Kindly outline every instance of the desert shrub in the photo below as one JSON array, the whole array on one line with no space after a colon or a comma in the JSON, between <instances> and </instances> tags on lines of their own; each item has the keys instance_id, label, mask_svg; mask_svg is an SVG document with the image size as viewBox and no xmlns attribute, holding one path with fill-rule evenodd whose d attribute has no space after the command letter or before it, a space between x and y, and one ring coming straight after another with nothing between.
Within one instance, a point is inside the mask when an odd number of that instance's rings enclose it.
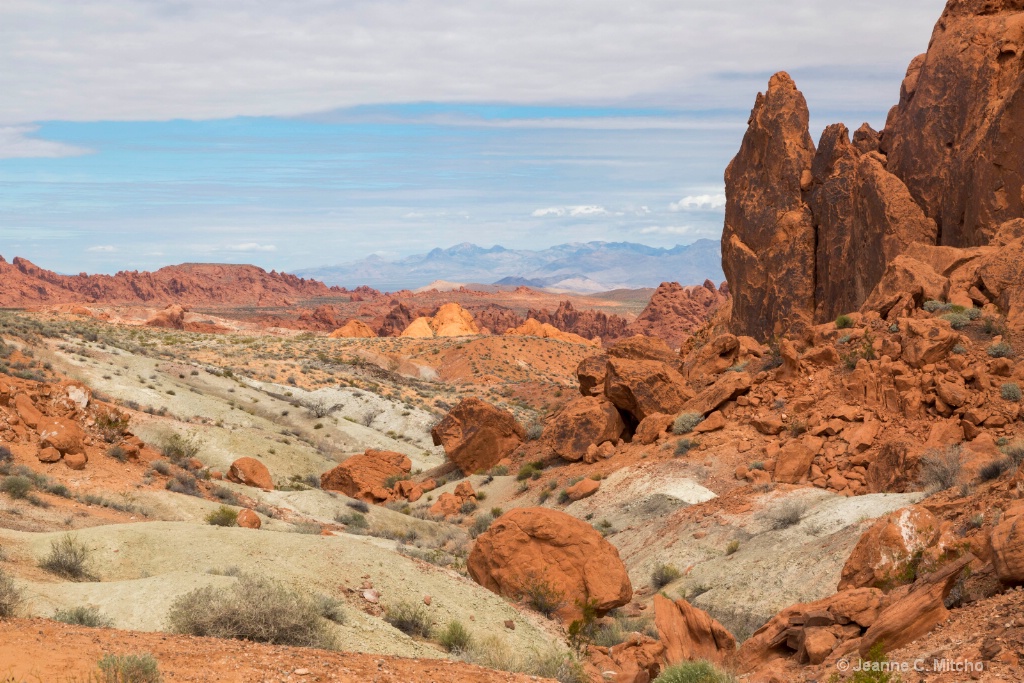
<instances>
[{"instance_id":1,"label":"desert shrub","mask_svg":"<svg viewBox=\"0 0 1024 683\"><path fill-rule=\"evenodd\" d=\"M95 416L95 426L104 440L110 443L118 441L127 431L131 419L128 415L116 410L105 410Z\"/></svg>"},{"instance_id":2,"label":"desert shrub","mask_svg":"<svg viewBox=\"0 0 1024 683\"><path fill-rule=\"evenodd\" d=\"M954 444L942 450L930 450L920 459L920 471L919 478L922 485L927 489L933 491L943 491L951 488L961 482L963 466L963 458L961 444Z\"/></svg>"},{"instance_id":3,"label":"desert shrub","mask_svg":"<svg viewBox=\"0 0 1024 683\"><path fill-rule=\"evenodd\" d=\"M90 573L88 567L91 551L72 534L65 534L60 538L51 541L50 552L40 563L41 568L68 579L76 581L88 580L93 578Z\"/></svg>"},{"instance_id":4,"label":"desert shrub","mask_svg":"<svg viewBox=\"0 0 1024 683\"><path fill-rule=\"evenodd\" d=\"M1013 461L1015 466L1019 466L1024 460L1024 442L1021 441L1017 441L1012 443L1004 445L1001 449L1004 454Z\"/></svg>"},{"instance_id":5,"label":"desert shrub","mask_svg":"<svg viewBox=\"0 0 1024 683\"><path fill-rule=\"evenodd\" d=\"M472 642L472 638L468 629L459 620L452 620L446 626L439 636L438 641L446 651L458 654L468 650Z\"/></svg>"},{"instance_id":6,"label":"desert shrub","mask_svg":"<svg viewBox=\"0 0 1024 683\"><path fill-rule=\"evenodd\" d=\"M108 628L113 626L112 620L101 612L96 606L79 606L67 609L59 609L54 613L53 620L68 624L97 628L105 627Z\"/></svg>"},{"instance_id":7,"label":"desert shrub","mask_svg":"<svg viewBox=\"0 0 1024 683\"><path fill-rule=\"evenodd\" d=\"M238 496L232 491L222 486L215 486L211 492L216 498L228 504L238 506L240 503Z\"/></svg>"},{"instance_id":8,"label":"desert shrub","mask_svg":"<svg viewBox=\"0 0 1024 683\"><path fill-rule=\"evenodd\" d=\"M165 436L161 444L161 450L162 454L173 462L178 463L196 457L200 451L203 443L194 435L184 436L176 433L172 433Z\"/></svg>"},{"instance_id":9,"label":"desert shrub","mask_svg":"<svg viewBox=\"0 0 1024 683\"><path fill-rule=\"evenodd\" d=\"M853 318L847 315L843 314L837 317L835 321L835 325L837 329L844 329L852 327L854 323Z\"/></svg>"},{"instance_id":10,"label":"desert shrub","mask_svg":"<svg viewBox=\"0 0 1024 683\"><path fill-rule=\"evenodd\" d=\"M676 443L674 454L677 456L685 455L700 443L695 439L683 438Z\"/></svg>"},{"instance_id":11,"label":"desert shrub","mask_svg":"<svg viewBox=\"0 0 1024 683\"><path fill-rule=\"evenodd\" d=\"M197 479L191 474L184 471L177 473L167 481L165 488L173 492L198 497L203 497L199 488Z\"/></svg>"},{"instance_id":12,"label":"desert shrub","mask_svg":"<svg viewBox=\"0 0 1024 683\"><path fill-rule=\"evenodd\" d=\"M948 321L955 330L960 330L966 327L971 322L971 318L964 312L950 312L941 316L941 319Z\"/></svg>"},{"instance_id":13,"label":"desert shrub","mask_svg":"<svg viewBox=\"0 0 1024 683\"><path fill-rule=\"evenodd\" d=\"M530 462L523 465L517 473L517 481L524 481L528 479L535 479L539 478L543 467L541 462Z\"/></svg>"},{"instance_id":14,"label":"desert shrub","mask_svg":"<svg viewBox=\"0 0 1024 683\"><path fill-rule=\"evenodd\" d=\"M1002 459L994 460L981 467L978 473L978 479L982 482L992 481L999 478L1005 472L1013 466L1013 461L1007 457Z\"/></svg>"},{"instance_id":15,"label":"desert shrub","mask_svg":"<svg viewBox=\"0 0 1024 683\"><path fill-rule=\"evenodd\" d=\"M681 577L682 573L678 568L671 564L658 564L652 572L651 577L651 585L656 589L660 589Z\"/></svg>"},{"instance_id":16,"label":"desert shrub","mask_svg":"<svg viewBox=\"0 0 1024 683\"><path fill-rule=\"evenodd\" d=\"M544 577L531 574L523 578L520 583L518 592L523 600L531 607L545 616L550 617L566 604L564 593Z\"/></svg>"},{"instance_id":17,"label":"desert shrub","mask_svg":"<svg viewBox=\"0 0 1024 683\"><path fill-rule=\"evenodd\" d=\"M655 679L655 683L732 683L735 679L729 674L709 662L701 660L681 663L667 668Z\"/></svg>"},{"instance_id":18,"label":"desert shrub","mask_svg":"<svg viewBox=\"0 0 1024 683\"><path fill-rule=\"evenodd\" d=\"M934 300L929 300L924 302L922 308L927 311L932 313L946 311L950 310L951 305L945 302Z\"/></svg>"},{"instance_id":19,"label":"desert shrub","mask_svg":"<svg viewBox=\"0 0 1024 683\"><path fill-rule=\"evenodd\" d=\"M785 529L797 525L803 518L807 511L807 504L801 500L787 499L768 513L768 519L773 529L778 530Z\"/></svg>"},{"instance_id":20,"label":"desert shrub","mask_svg":"<svg viewBox=\"0 0 1024 683\"><path fill-rule=\"evenodd\" d=\"M238 510L222 505L215 510L206 515L205 520L208 524L223 527L231 527L236 525L238 516Z\"/></svg>"},{"instance_id":21,"label":"desert shrub","mask_svg":"<svg viewBox=\"0 0 1024 683\"><path fill-rule=\"evenodd\" d=\"M684 412L677 416L674 421L672 427L673 434L680 435L691 432L699 423L703 421L704 417L701 413L693 412Z\"/></svg>"},{"instance_id":22,"label":"desert shrub","mask_svg":"<svg viewBox=\"0 0 1024 683\"><path fill-rule=\"evenodd\" d=\"M156 460L151 465L152 470L164 476L170 475L170 465L168 462L161 460Z\"/></svg>"},{"instance_id":23,"label":"desert shrub","mask_svg":"<svg viewBox=\"0 0 1024 683\"><path fill-rule=\"evenodd\" d=\"M172 631L183 634L245 640L274 644L329 648L334 646L334 639L313 600L273 579L251 575L242 575L235 584L227 588L203 587L183 595L172 603L168 616L168 624Z\"/></svg>"},{"instance_id":24,"label":"desert shrub","mask_svg":"<svg viewBox=\"0 0 1024 683\"><path fill-rule=\"evenodd\" d=\"M346 505L351 508L361 513L365 514L369 512L369 506L365 501L358 500L347 501Z\"/></svg>"},{"instance_id":25,"label":"desert shrub","mask_svg":"<svg viewBox=\"0 0 1024 683\"><path fill-rule=\"evenodd\" d=\"M489 470L488 474L493 477L502 476L508 476L508 470L507 466L503 465L496 465Z\"/></svg>"},{"instance_id":26,"label":"desert shrub","mask_svg":"<svg viewBox=\"0 0 1024 683\"><path fill-rule=\"evenodd\" d=\"M972 321L976 320L980 318L982 314L982 310L978 308L973 307L967 308L963 311L966 316Z\"/></svg>"},{"instance_id":27,"label":"desert shrub","mask_svg":"<svg viewBox=\"0 0 1024 683\"><path fill-rule=\"evenodd\" d=\"M13 579L2 570L0 570L0 619L6 619L18 616L20 612L24 599L23 593L15 584Z\"/></svg>"},{"instance_id":28,"label":"desert shrub","mask_svg":"<svg viewBox=\"0 0 1024 683\"><path fill-rule=\"evenodd\" d=\"M117 655L109 654L100 659L97 665L99 673L98 679L100 683L158 683L162 680L157 661L152 655L147 653L138 655Z\"/></svg>"},{"instance_id":29,"label":"desert shrub","mask_svg":"<svg viewBox=\"0 0 1024 683\"><path fill-rule=\"evenodd\" d=\"M398 601L385 606L385 621L404 633L411 635L417 635L425 638L429 638L432 628L432 620L428 610L424 605L406 601Z\"/></svg>"},{"instance_id":30,"label":"desert shrub","mask_svg":"<svg viewBox=\"0 0 1024 683\"><path fill-rule=\"evenodd\" d=\"M475 538L486 531L494 521L494 516L489 513L484 513L476 516L469 530L469 534L471 538Z\"/></svg>"},{"instance_id":31,"label":"desert shrub","mask_svg":"<svg viewBox=\"0 0 1024 683\"><path fill-rule=\"evenodd\" d=\"M1003 383L1000 390L1000 394L1003 399L1008 401L1019 402L1023 396L1019 384L1013 382Z\"/></svg>"},{"instance_id":32,"label":"desert shrub","mask_svg":"<svg viewBox=\"0 0 1024 683\"><path fill-rule=\"evenodd\" d=\"M725 552L726 556L731 555L737 552L740 546L740 540L731 540L727 546Z\"/></svg>"},{"instance_id":33,"label":"desert shrub","mask_svg":"<svg viewBox=\"0 0 1024 683\"><path fill-rule=\"evenodd\" d=\"M952 348L952 353L956 355L965 355L967 352L967 348L961 344L957 344Z\"/></svg>"},{"instance_id":34,"label":"desert shrub","mask_svg":"<svg viewBox=\"0 0 1024 683\"><path fill-rule=\"evenodd\" d=\"M336 406L330 403L323 397L318 396L308 398L302 401L302 406L308 410L311 416L319 419L326 417L333 411Z\"/></svg>"},{"instance_id":35,"label":"desert shrub","mask_svg":"<svg viewBox=\"0 0 1024 683\"><path fill-rule=\"evenodd\" d=\"M323 618L338 624L344 624L346 620L342 602L332 596L321 594L316 594L313 600L318 613Z\"/></svg>"},{"instance_id":36,"label":"desert shrub","mask_svg":"<svg viewBox=\"0 0 1024 683\"><path fill-rule=\"evenodd\" d=\"M347 514L340 514L335 517L335 521L346 526L350 532L354 530L364 530L370 525L364 514L354 511Z\"/></svg>"},{"instance_id":37,"label":"desert shrub","mask_svg":"<svg viewBox=\"0 0 1024 683\"><path fill-rule=\"evenodd\" d=\"M1011 346L1005 341L998 342L1000 343L989 346L986 351L989 356L995 358L1008 358L1013 356L1014 352Z\"/></svg>"},{"instance_id":38,"label":"desert shrub","mask_svg":"<svg viewBox=\"0 0 1024 683\"><path fill-rule=\"evenodd\" d=\"M511 646L509 642L497 636L489 636L472 641L467 651L462 654L462 660L488 668L556 680L560 683L589 683L589 679L586 675L580 663L569 653L553 649L542 651L525 649Z\"/></svg>"},{"instance_id":39,"label":"desert shrub","mask_svg":"<svg viewBox=\"0 0 1024 683\"><path fill-rule=\"evenodd\" d=\"M543 424L535 422L526 427L526 434L527 440L534 441L541 438L543 431Z\"/></svg>"},{"instance_id":40,"label":"desert shrub","mask_svg":"<svg viewBox=\"0 0 1024 683\"><path fill-rule=\"evenodd\" d=\"M32 480L27 477L19 475L13 475L5 478L0 484L0 490L15 499L26 499L34 487Z\"/></svg>"},{"instance_id":41,"label":"desert shrub","mask_svg":"<svg viewBox=\"0 0 1024 683\"><path fill-rule=\"evenodd\" d=\"M112 445L106 450L106 455L120 462L125 462L127 459L127 451L119 445Z\"/></svg>"}]
</instances>

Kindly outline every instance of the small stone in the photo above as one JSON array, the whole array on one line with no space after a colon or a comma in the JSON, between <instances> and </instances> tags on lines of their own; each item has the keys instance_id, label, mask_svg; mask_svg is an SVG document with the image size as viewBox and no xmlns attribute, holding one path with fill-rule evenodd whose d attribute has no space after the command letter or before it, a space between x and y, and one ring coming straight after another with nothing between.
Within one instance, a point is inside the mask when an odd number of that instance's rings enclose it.
<instances>
[{"instance_id":1,"label":"small stone","mask_svg":"<svg viewBox=\"0 0 1024 683\"><path fill-rule=\"evenodd\" d=\"M428 606L430 606L432 601L432 599L430 595L424 595L423 600L424 604Z\"/></svg>"},{"instance_id":2,"label":"small stone","mask_svg":"<svg viewBox=\"0 0 1024 683\"><path fill-rule=\"evenodd\" d=\"M515 625L515 621L513 620L505 620L504 623L505 628L511 630L515 630L516 626Z\"/></svg>"},{"instance_id":3,"label":"small stone","mask_svg":"<svg viewBox=\"0 0 1024 683\"><path fill-rule=\"evenodd\" d=\"M296 675L301 676L305 676L310 674L309 670L305 668L296 668L293 673Z\"/></svg>"}]
</instances>

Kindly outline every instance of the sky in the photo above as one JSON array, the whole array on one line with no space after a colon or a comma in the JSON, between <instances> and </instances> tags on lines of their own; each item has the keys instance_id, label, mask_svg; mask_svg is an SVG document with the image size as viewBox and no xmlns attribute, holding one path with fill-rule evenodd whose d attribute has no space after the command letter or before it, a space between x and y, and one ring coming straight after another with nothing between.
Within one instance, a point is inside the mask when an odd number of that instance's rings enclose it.
<instances>
[{"instance_id":1,"label":"sky","mask_svg":"<svg viewBox=\"0 0 1024 683\"><path fill-rule=\"evenodd\" d=\"M565 242L603 240L671 246L720 236L724 211L723 172L742 137L754 98L775 71L788 70L809 100L813 135L833 121L882 127L911 57L924 51L944 0L863 0L831 1L549 0L430 1L356 0L3 0L0 14L0 255L22 256L60 272L139 270L188 261L246 262L283 271L346 262L375 254L394 258L463 242L537 249Z\"/></svg>"}]
</instances>

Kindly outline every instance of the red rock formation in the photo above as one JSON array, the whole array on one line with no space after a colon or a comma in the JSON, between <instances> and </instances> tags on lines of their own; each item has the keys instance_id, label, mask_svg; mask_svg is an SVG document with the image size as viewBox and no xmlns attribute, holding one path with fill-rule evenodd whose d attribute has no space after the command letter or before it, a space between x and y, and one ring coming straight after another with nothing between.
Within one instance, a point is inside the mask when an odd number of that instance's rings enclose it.
<instances>
[{"instance_id":1,"label":"red rock formation","mask_svg":"<svg viewBox=\"0 0 1024 683\"><path fill-rule=\"evenodd\" d=\"M494 304L490 304L482 308L471 307L470 310L480 326L487 329L493 334L503 334L508 330L517 327L525 320L511 309Z\"/></svg>"},{"instance_id":2,"label":"red rock formation","mask_svg":"<svg viewBox=\"0 0 1024 683\"><path fill-rule=\"evenodd\" d=\"M780 72L771 78L767 92L758 95L739 152L726 169L726 213L722 244L723 264L732 297L731 327L734 333L765 339L786 330L803 329L811 324L814 308L814 290L815 236L810 208L803 201L802 190L810 188L814 146L808 131L809 114L804 98L788 74Z\"/></svg>"},{"instance_id":3,"label":"red rock formation","mask_svg":"<svg viewBox=\"0 0 1024 683\"><path fill-rule=\"evenodd\" d=\"M512 414L475 398L468 398L459 403L431 431L434 445L443 446L449 460L457 465L466 475L488 469L515 450L525 439L525 431Z\"/></svg>"},{"instance_id":4,"label":"red rock formation","mask_svg":"<svg viewBox=\"0 0 1024 683\"><path fill-rule=\"evenodd\" d=\"M237 526L256 530L261 529L262 523L258 515L250 509L243 509L239 511L236 522Z\"/></svg>"},{"instance_id":5,"label":"red rock formation","mask_svg":"<svg viewBox=\"0 0 1024 683\"><path fill-rule=\"evenodd\" d=\"M625 431L626 426L614 404L605 397L579 397L563 406L545 427L542 438L555 454L567 460L574 461L582 460L591 445L600 445L609 441L617 441Z\"/></svg>"},{"instance_id":6,"label":"red rock formation","mask_svg":"<svg viewBox=\"0 0 1024 683\"><path fill-rule=\"evenodd\" d=\"M384 486L389 478L408 475L412 468L411 462L407 456L396 452L371 449L362 454L354 455L332 469L321 475L321 489L339 491L350 497L372 503L387 501L391 496L391 491Z\"/></svg>"},{"instance_id":7,"label":"red rock formation","mask_svg":"<svg viewBox=\"0 0 1024 683\"><path fill-rule=\"evenodd\" d=\"M580 616L580 605L592 600L599 616L632 600L632 586L617 550L592 526L565 513L545 508L519 508L506 513L493 522L487 531L479 536L467 560L467 570L477 583L496 593L517 598L538 584L545 583L556 596L560 594L563 604L556 612L560 618L567 621Z\"/></svg>"},{"instance_id":8,"label":"red rock formation","mask_svg":"<svg viewBox=\"0 0 1024 683\"><path fill-rule=\"evenodd\" d=\"M382 337L398 337L416 318L421 317L422 313L412 311L403 303L396 299L391 301L394 306L384 319L378 330L378 335Z\"/></svg>"},{"instance_id":9,"label":"red rock formation","mask_svg":"<svg viewBox=\"0 0 1024 683\"><path fill-rule=\"evenodd\" d=\"M628 326L628 332L661 338L674 348L679 348L692 332L704 325L728 298L725 293L717 289L712 281L708 280L702 286L684 287L675 282L664 282L657 288L648 304L633 323Z\"/></svg>"},{"instance_id":10,"label":"red rock formation","mask_svg":"<svg viewBox=\"0 0 1024 683\"><path fill-rule=\"evenodd\" d=\"M578 311L569 300L561 302L554 313L550 313L546 310L529 310L526 318L532 318L541 323L547 323L560 330L581 336L587 339L598 337L605 343L618 339L628 334L629 322L624 318L613 314L609 315L601 311L593 310Z\"/></svg>"},{"instance_id":11,"label":"red rock formation","mask_svg":"<svg viewBox=\"0 0 1024 683\"><path fill-rule=\"evenodd\" d=\"M359 320L351 319L344 325L334 330L329 336L331 338L374 338L377 336L373 329Z\"/></svg>"},{"instance_id":12,"label":"red rock formation","mask_svg":"<svg viewBox=\"0 0 1024 683\"><path fill-rule=\"evenodd\" d=\"M243 457L235 460L231 465L226 476L229 481L249 486L270 490L274 488L272 479L269 470L262 462L251 457Z\"/></svg>"},{"instance_id":13,"label":"red rock formation","mask_svg":"<svg viewBox=\"0 0 1024 683\"><path fill-rule=\"evenodd\" d=\"M657 593L654 597L655 623L660 641L665 647L664 659L669 666L685 661L704 660L721 663L735 651L737 644L735 637L722 625L705 612L691 605L684 599L673 601Z\"/></svg>"},{"instance_id":14,"label":"red rock formation","mask_svg":"<svg viewBox=\"0 0 1024 683\"><path fill-rule=\"evenodd\" d=\"M913 59L902 84L899 104L890 111L881 142L881 150L888 155L888 169L902 179L926 214L938 223L940 244L959 247L988 244L997 226L1008 219L1024 215L1022 184L1024 180L1024 63L1021 58L1024 48L1023 7L1019 0L964 0L948 3L931 36L928 52Z\"/></svg>"},{"instance_id":15,"label":"red rock formation","mask_svg":"<svg viewBox=\"0 0 1024 683\"><path fill-rule=\"evenodd\" d=\"M158 312L145 323L146 326L160 328L185 330L185 315L186 311L181 305L173 304L163 310Z\"/></svg>"}]
</instances>

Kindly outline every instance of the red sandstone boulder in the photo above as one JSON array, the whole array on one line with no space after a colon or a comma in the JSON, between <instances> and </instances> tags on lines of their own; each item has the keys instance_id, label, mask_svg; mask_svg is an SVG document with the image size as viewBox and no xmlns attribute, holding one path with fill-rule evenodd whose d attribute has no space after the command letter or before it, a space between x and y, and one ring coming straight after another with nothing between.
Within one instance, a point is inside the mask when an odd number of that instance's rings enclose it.
<instances>
[{"instance_id":1,"label":"red sandstone boulder","mask_svg":"<svg viewBox=\"0 0 1024 683\"><path fill-rule=\"evenodd\" d=\"M1009 584L1019 584L1024 583L1024 503L1018 502L1005 512L999 524L992 530L991 541L993 556L992 560L997 575L1002 582Z\"/></svg>"},{"instance_id":2,"label":"red sandstone boulder","mask_svg":"<svg viewBox=\"0 0 1024 683\"><path fill-rule=\"evenodd\" d=\"M612 357L609 361L605 385L605 394L616 407L632 415L639 421L655 413L673 414L679 412L683 406L693 395L680 374L665 362L652 360L630 360Z\"/></svg>"},{"instance_id":3,"label":"red sandstone boulder","mask_svg":"<svg viewBox=\"0 0 1024 683\"><path fill-rule=\"evenodd\" d=\"M183 307L177 304L172 304L146 321L145 325L151 327L182 330L186 329L184 320L186 311Z\"/></svg>"},{"instance_id":4,"label":"red sandstone boulder","mask_svg":"<svg viewBox=\"0 0 1024 683\"><path fill-rule=\"evenodd\" d=\"M586 357L579 364L576 372L580 387L580 391L583 396L603 395L606 374L608 357L603 354Z\"/></svg>"},{"instance_id":5,"label":"red sandstone boulder","mask_svg":"<svg viewBox=\"0 0 1024 683\"><path fill-rule=\"evenodd\" d=\"M669 430L675 419L675 415L659 413L655 413L644 418L637 427L633 438L635 442L645 445L649 445L654 443L664 434Z\"/></svg>"},{"instance_id":6,"label":"red sandstone boulder","mask_svg":"<svg viewBox=\"0 0 1024 683\"><path fill-rule=\"evenodd\" d=\"M263 463L253 457L242 457L234 461L230 466L226 477L228 481L267 490L273 490L274 486L269 470Z\"/></svg>"},{"instance_id":7,"label":"red sandstone boulder","mask_svg":"<svg viewBox=\"0 0 1024 683\"><path fill-rule=\"evenodd\" d=\"M413 466L407 456L396 452L371 449L362 454L354 455L332 469L321 475L321 489L338 491L350 497L372 503L387 501L391 496L391 492L385 485L389 478L407 476Z\"/></svg>"},{"instance_id":8,"label":"red sandstone boulder","mask_svg":"<svg viewBox=\"0 0 1024 683\"><path fill-rule=\"evenodd\" d=\"M685 412L698 412L705 416L717 410L730 401L749 392L752 385L752 378L747 372L730 372L722 374L712 385L702 390L697 396L686 402L682 409Z\"/></svg>"},{"instance_id":9,"label":"red sandstone boulder","mask_svg":"<svg viewBox=\"0 0 1024 683\"><path fill-rule=\"evenodd\" d=\"M596 646L589 648L588 653L590 662L591 680L612 681L616 683L650 683L656 679L661 672L664 658L664 645L651 637L637 633L631 633L625 641L610 648Z\"/></svg>"},{"instance_id":10,"label":"red sandstone boulder","mask_svg":"<svg viewBox=\"0 0 1024 683\"><path fill-rule=\"evenodd\" d=\"M73 470L84 470L88 462L88 457L86 453L83 452L79 453L71 453L64 456L63 463L69 468Z\"/></svg>"},{"instance_id":11,"label":"red sandstone boulder","mask_svg":"<svg viewBox=\"0 0 1024 683\"><path fill-rule=\"evenodd\" d=\"M463 472L468 474L489 469L518 448L525 439L525 431L512 414L475 398L468 398L459 403L448 414L431 432L434 445L443 446L449 460L455 463Z\"/></svg>"},{"instance_id":12,"label":"red sandstone boulder","mask_svg":"<svg viewBox=\"0 0 1024 683\"><path fill-rule=\"evenodd\" d=\"M582 460L590 445L598 445L610 441L617 441L625 429L625 424L614 404L604 397L582 397L569 401L546 425L542 437L545 443L558 455L564 459L572 461Z\"/></svg>"},{"instance_id":13,"label":"red sandstone boulder","mask_svg":"<svg viewBox=\"0 0 1024 683\"><path fill-rule=\"evenodd\" d=\"M812 463L816 454L803 440L791 440L779 451L773 475L775 481L785 483L796 484L806 480Z\"/></svg>"},{"instance_id":14,"label":"red sandstone boulder","mask_svg":"<svg viewBox=\"0 0 1024 683\"><path fill-rule=\"evenodd\" d=\"M915 308L920 308L926 300L945 300L949 289L949 280L935 271L931 266L905 254L898 256L889 262L884 273L860 308L862 312L877 312L882 317L890 320L909 315Z\"/></svg>"},{"instance_id":15,"label":"red sandstone boulder","mask_svg":"<svg viewBox=\"0 0 1024 683\"><path fill-rule=\"evenodd\" d=\"M43 419L43 415L36 407L29 396L20 392L14 398L14 406L21 420L29 427L35 429Z\"/></svg>"},{"instance_id":16,"label":"red sandstone boulder","mask_svg":"<svg viewBox=\"0 0 1024 683\"><path fill-rule=\"evenodd\" d=\"M458 483L453 493L446 492L441 494L438 499L429 509L430 514L439 517L447 517L462 514L462 506L468 502L476 503L476 494L468 480Z\"/></svg>"},{"instance_id":17,"label":"red sandstone boulder","mask_svg":"<svg viewBox=\"0 0 1024 683\"><path fill-rule=\"evenodd\" d=\"M236 522L237 526L244 528L255 529L257 530L261 528L261 521L258 515L253 511L247 508L239 511Z\"/></svg>"},{"instance_id":18,"label":"red sandstone boulder","mask_svg":"<svg viewBox=\"0 0 1024 683\"><path fill-rule=\"evenodd\" d=\"M949 322L941 319L907 319L903 322L904 338L902 358L910 367L919 368L928 364L936 363L946 358L960 340L960 335L953 330Z\"/></svg>"},{"instance_id":19,"label":"red sandstone boulder","mask_svg":"<svg viewBox=\"0 0 1024 683\"><path fill-rule=\"evenodd\" d=\"M577 501L594 495L600 489L600 482L590 478L585 478L573 485L568 487L566 491L570 501Z\"/></svg>"},{"instance_id":20,"label":"red sandstone boulder","mask_svg":"<svg viewBox=\"0 0 1024 683\"><path fill-rule=\"evenodd\" d=\"M79 454L84 452L84 446L87 435L77 422L63 418L43 418L39 421L37 428L40 438L40 444L41 448L52 447L65 456L69 454Z\"/></svg>"},{"instance_id":21,"label":"red sandstone boulder","mask_svg":"<svg viewBox=\"0 0 1024 683\"><path fill-rule=\"evenodd\" d=\"M678 359L677 354L671 350L663 339L639 334L618 341L607 349L607 356L628 360L654 360L669 363L675 363Z\"/></svg>"},{"instance_id":22,"label":"red sandstone boulder","mask_svg":"<svg viewBox=\"0 0 1024 683\"><path fill-rule=\"evenodd\" d=\"M542 583L547 584L565 603L556 613L566 621L579 617L580 611L577 602L593 601L599 616L632 600L632 588L624 566L615 547L590 525L562 512L543 508L519 508L506 513L493 522L488 530L478 537L467 561L467 567L472 578L479 584L496 593L517 598L532 586Z\"/></svg>"},{"instance_id":23,"label":"red sandstone boulder","mask_svg":"<svg viewBox=\"0 0 1024 683\"><path fill-rule=\"evenodd\" d=\"M672 601L658 593L654 598L655 622L660 641L665 647L664 657L669 666L685 661L704 660L720 663L733 654L737 646L736 640L727 629L705 612L691 605L684 599Z\"/></svg>"}]
</instances>

